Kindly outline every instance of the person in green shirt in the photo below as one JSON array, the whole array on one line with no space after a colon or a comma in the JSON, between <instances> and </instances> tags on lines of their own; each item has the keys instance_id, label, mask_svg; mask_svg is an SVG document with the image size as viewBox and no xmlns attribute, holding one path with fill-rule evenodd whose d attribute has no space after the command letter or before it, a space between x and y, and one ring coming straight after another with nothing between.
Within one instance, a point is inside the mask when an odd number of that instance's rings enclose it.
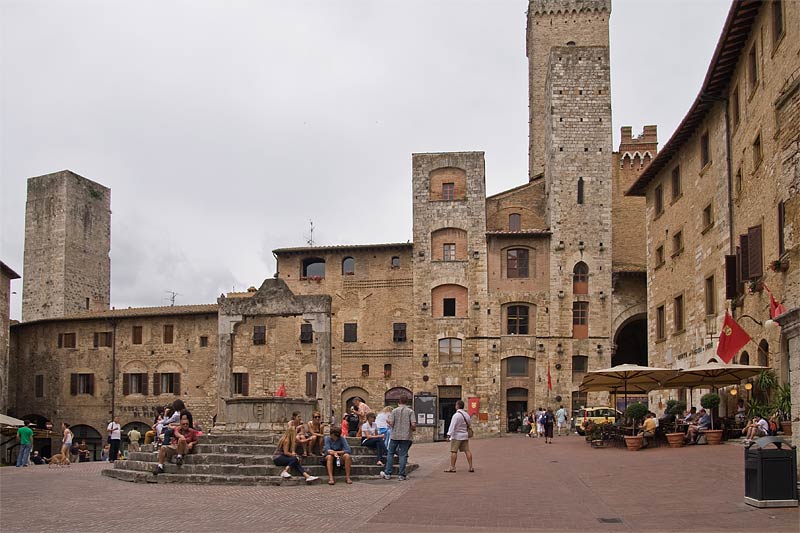
<instances>
[{"instance_id":1,"label":"person in green shirt","mask_svg":"<svg viewBox=\"0 0 800 533\"><path fill-rule=\"evenodd\" d=\"M27 467L28 465L33 442L33 431L29 426L29 421L26 420L23 426L18 429L17 434L17 439L20 443L20 447L16 463L16 467Z\"/></svg>"}]
</instances>

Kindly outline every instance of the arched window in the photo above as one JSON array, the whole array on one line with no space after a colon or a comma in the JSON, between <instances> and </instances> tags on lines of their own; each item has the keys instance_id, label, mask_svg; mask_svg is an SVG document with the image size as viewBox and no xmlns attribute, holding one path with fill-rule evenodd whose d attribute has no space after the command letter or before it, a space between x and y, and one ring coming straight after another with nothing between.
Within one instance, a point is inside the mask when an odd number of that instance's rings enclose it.
<instances>
[{"instance_id":1,"label":"arched window","mask_svg":"<svg viewBox=\"0 0 800 533\"><path fill-rule=\"evenodd\" d=\"M758 348L758 366L769 366L769 345L768 341L764 339L759 343Z\"/></svg>"},{"instance_id":2,"label":"arched window","mask_svg":"<svg viewBox=\"0 0 800 533\"><path fill-rule=\"evenodd\" d=\"M509 215L509 231L521 231L521 215L517 213L513 213Z\"/></svg>"},{"instance_id":3,"label":"arched window","mask_svg":"<svg viewBox=\"0 0 800 533\"><path fill-rule=\"evenodd\" d=\"M507 265L507 278L528 278L529 274L529 254L527 249L521 248L507 250Z\"/></svg>"},{"instance_id":4,"label":"arched window","mask_svg":"<svg viewBox=\"0 0 800 533\"><path fill-rule=\"evenodd\" d=\"M578 262L573 269L573 294L588 294L588 275L589 269L585 262Z\"/></svg>"},{"instance_id":5,"label":"arched window","mask_svg":"<svg viewBox=\"0 0 800 533\"><path fill-rule=\"evenodd\" d=\"M579 177L577 185L577 203L580 205L584 204L584 181L583 177Z\"/></svg>"},{"instance_id":6,"label":"arched window","mask_svg":"<svg viewBox=\"0 0 800 533\"><path fill-rule=\"evenodd\" d=\"M444 338L439 340L438 344L439 360L440 363L447 363L462 362L462 340L457 338Z\"/></svg>"},{"instance_id":7,"label":"arched window","mask_svg":"<svg viewBox=\"0 0 800 533\"><path fill-rule=\"evenodd\" d=\"M307 278L313 277L324 278L325 276L325 260L320 258L307 258L303 260L302 267L302 277Z\"/></svg>"},{"instance_id":8,"label":"arched window","mask_svg":"<svg viewBox=\"0 0 800 533\"><path fill-rule=\"evenodd\" d=\"M527 335L529 330L529 307L526 305L512 305L507 308L507 334L512 334Z\"/></svg>"},{"instance_id":9,"label":"arched window","mask_svg":"<svg viewBox=\"0 0 800 533\"><path fill-rule=\"evenodd\" d=\"M342 262L342 275L355 275L355 262L354 258L350 257L345 257Z\"/></svg>"},{"instance_id":10,"label":"arched window","mask_svg":"<svg viewBox=\"0 0 800 533\"><path fill-rule=\"evenodd\" d=\"M749 355L747 351L745 351L741 353L739 360L739 364L744 365L749 365L750 363L749 359Z\"/></svg>"}]
</instances>

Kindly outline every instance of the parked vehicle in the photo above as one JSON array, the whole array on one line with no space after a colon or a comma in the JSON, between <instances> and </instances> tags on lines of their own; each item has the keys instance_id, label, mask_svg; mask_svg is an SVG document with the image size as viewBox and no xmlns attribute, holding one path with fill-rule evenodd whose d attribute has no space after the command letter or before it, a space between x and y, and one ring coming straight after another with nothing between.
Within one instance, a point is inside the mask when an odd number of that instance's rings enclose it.
<instances>
[{"instance_id":1,"label":"parked vehicle","mask_svg":"<svg viewBox=\"0 0 800 533\"><path fill-rule=\"evenodd\" d=\"M576 430L579 435L585 435L584 427L587 422L591 421L597 424L608 423L613 423L622 416L621 412L613 408L607 407L586 407L575 411L575 418Z\"/></svg>"}]
</instances>

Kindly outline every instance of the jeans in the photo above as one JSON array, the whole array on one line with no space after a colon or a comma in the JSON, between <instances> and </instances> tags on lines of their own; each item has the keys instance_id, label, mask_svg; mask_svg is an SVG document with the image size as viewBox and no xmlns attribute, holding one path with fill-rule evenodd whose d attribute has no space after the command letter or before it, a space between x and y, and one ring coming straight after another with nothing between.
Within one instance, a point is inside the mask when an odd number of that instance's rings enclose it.
<instances>
[{"instance_id":1,"label":"jeans","mask_svg":"<svg viewBox=\"0 0 800 533\"><path fill-rule=\"evenodd\" d=\"M394 454L397 453L399 457L399 476L406 476L406 466L409 450L412 444L412 440L398 440L392 439L389 445L386 464L383 472L387 475L391 475L393 466Z\"/></svg>"},{"instance_id":2,"label":"jeans","mask_svg":"<svg viewBox=\"0 0 800 533\"><path fill-rule=\"evenodd\" d=\"M20 444L20 448L18 454L16 463L16 467L28 466L30 454L32 449L32 444Z\"/></svg>"},{"instance_id":3,"label":"jeans","mask_svg":"<svg viewBox=\"0 0 800 533\"><path fill-rule=\"evenodd\" d=\"M298 457L280 455L273 458L273 461L276 466L288 466L294 469L302 475L305 471L297 458Z\"/></svg>"},{"instance_id":4,"label":"jeans","mask_svg":"<svg viewBox=\"0 0 800 533\"><path fill-rule=\"evenodd\" d=\"M382 438L380 439L372 439L364 440L362 443L363 446L376 450L377 461L383 461L386 455L386 448L384 444L384 439Z\"/></svg>"}]
</instances>

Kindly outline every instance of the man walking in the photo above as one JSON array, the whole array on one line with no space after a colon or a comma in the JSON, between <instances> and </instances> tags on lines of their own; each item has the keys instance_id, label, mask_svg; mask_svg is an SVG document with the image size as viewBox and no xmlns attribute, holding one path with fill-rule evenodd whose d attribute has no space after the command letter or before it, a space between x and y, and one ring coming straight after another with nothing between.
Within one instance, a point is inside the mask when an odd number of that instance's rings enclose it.
<instances>
[{"instance_id":1,"label":"man walking","mask_svg":"<svg viewBox=\"0 0 800 533\"><path fill-rule=\"evenodd\" d=\"M397 453L399 458L399 474L398 479L402 481L406 480L406 466L409 449L412 443L413 437L413 433L416 429L415 414L413 410L407 406L408 398L404 395L399 398L399 406L393 410L389 416L387 421L392 433L387 456L386 464L384 470L380 475L383 479L391 479L391 474L393 466L394 454Z\"/></svg>"},{"instance_id":2,"label":"man walking","mask_svg":"<svg viewBox=\"0 0 800 533\"><path fill-rule=\"evenodd\" d=\"M470 419L469 415L464 409L464 401L459 399L456 403L457 410L453 416L447 433L450 439L450 468L444 472L452 473L456 472L456 465L458 453L460 451L464 452L469 465L469 472L474 472L473 463L473 457L469 447L469 439Z\"/></svg>"},{"instance_id":3,"label":"man walking","mask_svg":"<svg viewBox=\"0 0 800 533\"><path fill-rule=\"evenodd\" d=\"M556 413L557 433L558 437L562 435L562 429L565 435L568 435L567 426L567 412L563 405L560 406Z\"/></svg>"},{"instance_id":4,"label":"man walking","mask_svg":"<svg viewBox=\"0 0 800 533\"><path fill-rule=\"evenodd\" d=\"M109 437L109 441L110 447L108 461L112 463L117 460L120 449L121 439L121 427L119 423L119 417L115 416L111 423L109 423L107 430Z\"/></svg>"},{"instance_id":5,"label":"man walking","mask_svg":"<svg viewBox=\"0 0 800 533\"><path fill-rule=\"evenodd\" d=\"M27 467L28 465L33 442L33 431L29 426L29 421L25 420L23 426L18 429L17 434L17 439L20 443L20 448L17 456L16 467Z\"/></svg>"}]
</instances>

